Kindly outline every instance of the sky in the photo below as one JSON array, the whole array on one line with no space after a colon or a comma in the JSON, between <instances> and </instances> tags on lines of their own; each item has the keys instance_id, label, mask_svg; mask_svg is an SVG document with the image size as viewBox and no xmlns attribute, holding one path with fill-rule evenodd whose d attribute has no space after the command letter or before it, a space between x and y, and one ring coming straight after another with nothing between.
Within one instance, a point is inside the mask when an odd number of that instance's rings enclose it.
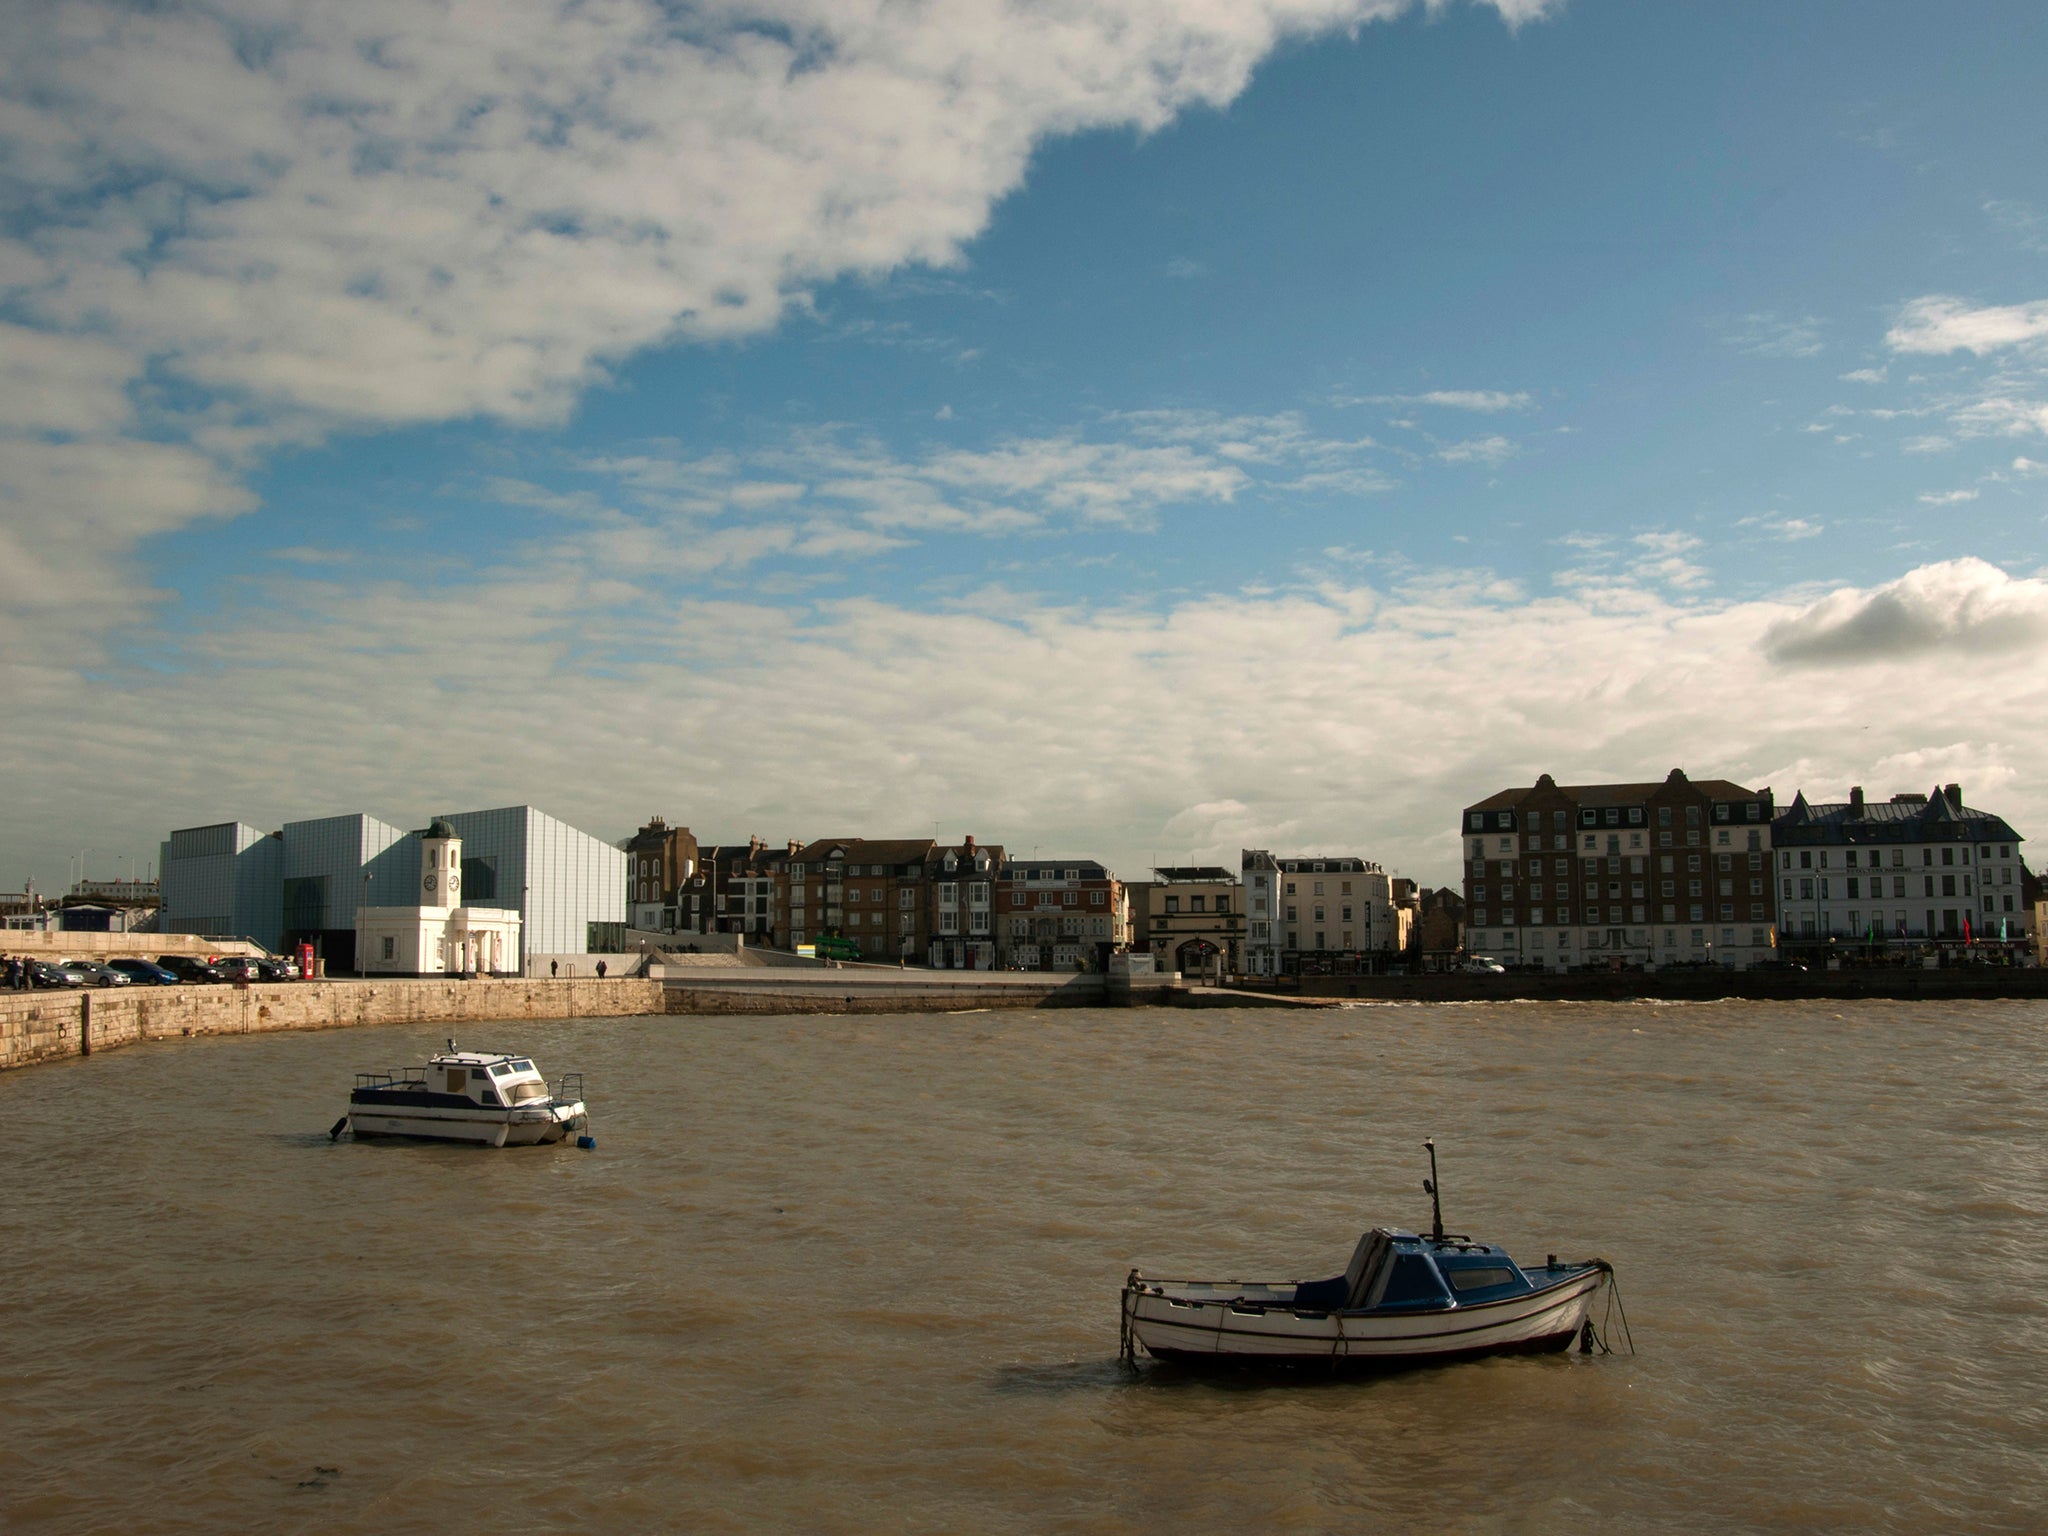
<instances>
[{"instance_id":1,"label":"sky","mask_svg":"<svg viewBox=\"0 0 2048 1536\"><path fill-rule=\"evenodd\" d=\"M657 814L709 840L973 835L1022 855L1099 857L1128 879L1159 863L1234 862L1240 847L1362 856L1430 885L1457 881L1459 807L1513 784L1715 776L1819 800L1962 784L1969 802L2048 836L2048 192L2048 14L2036 3L1643 4L1641 0L925 0L283 5L274 0L38 5L16 14L0 87L0 888L145 873L171 828L367 811L393 822L523 801L613 840Z\"/></svg>"}]
</instances>

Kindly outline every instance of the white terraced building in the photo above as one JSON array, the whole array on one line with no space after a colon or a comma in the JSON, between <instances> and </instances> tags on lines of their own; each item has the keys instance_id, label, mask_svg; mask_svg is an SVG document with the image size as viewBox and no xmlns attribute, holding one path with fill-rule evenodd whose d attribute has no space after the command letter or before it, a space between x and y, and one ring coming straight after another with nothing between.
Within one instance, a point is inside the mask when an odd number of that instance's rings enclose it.
<instances>
[{"instance_id":1,"label":"white terraced building","mask_svg":"<svg viewBox=\"0 0 2048 1536\"><path fill-rule=\"evenodd\" d=\"M1964 805L1960 784L1948 784L1926 794L1898 794L1883 802L1867 801L1859 786L1845 802L1814 804L1801 794L1773 825L1781 934L1789 950L1890 950L1964 944L2024 947L2032 925L2024 893L2026 874L2019 835L2002 817Z\"/></svg>"}]
</instances>

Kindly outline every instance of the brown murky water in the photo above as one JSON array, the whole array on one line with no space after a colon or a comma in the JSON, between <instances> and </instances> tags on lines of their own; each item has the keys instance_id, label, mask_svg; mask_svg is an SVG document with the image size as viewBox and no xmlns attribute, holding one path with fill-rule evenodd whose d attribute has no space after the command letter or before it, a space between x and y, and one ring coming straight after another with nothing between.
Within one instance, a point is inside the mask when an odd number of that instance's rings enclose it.
<instances>
[{"instance_id":1,"label":"brown murky water","mask_svg":"<svg viewBox=\"0 0 2048 1536\"><path fill-rule=\"evenodd\" d=\"M353 1069L421 1061L435 1032L400 1028L161 1044L0 1077L7 1171L0 1201L0 1527L9 1531L1228 1532L2043 1531L2048 1518L2048 1009L2028 1004L1809 1006L1370 1007L1320 1014L1124 1012L726 1021L626 1020L469 1030L464 1044L517 1049L588 1075L598 1151L328 1144ZM1427 1221L1419 1141L1439 1139L1450 1223L1526 1256L1604 1254L1616 1262L1640 1354L1496 1361L1352 1383L1209 1382L1116 1364L1116 1290L1127 1267L1288 1277L1336 1271L1362 1225Z\"/></svg>"}]
</instances>

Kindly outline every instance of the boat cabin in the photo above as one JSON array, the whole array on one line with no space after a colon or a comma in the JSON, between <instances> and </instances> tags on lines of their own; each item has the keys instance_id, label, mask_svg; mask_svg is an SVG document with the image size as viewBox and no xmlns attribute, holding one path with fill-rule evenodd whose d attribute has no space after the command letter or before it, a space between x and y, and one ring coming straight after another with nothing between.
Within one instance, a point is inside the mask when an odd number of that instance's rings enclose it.
<instances>
[{"instance_id":1,"label":"boat cabin","mask_svg":"<svg viewBox=\"0 0 2048 1536\"><path fill-rule=\"evenodd\" d=\"M530 1059L506 1053L452 1050L433 1056L425 1067L389 1073L358 1073L357 1098L367 1093L388 1097L396 1095L425 1095L445 1102L445 1096L457 1096L486 1109L509 1109L534 1101L546 1102L553 1096L549 1085ZM569 1097L580 1097L580 1081L566 1086L579 1091Z\"/></svg>"},{"instance_id":2,"label":"boat cabin","mask_svg":"<svg viewBox=\"0 0 2048 1536\"><path fill-rule=\"evenodd\" d=\"M1291 1304L1298 1309L1341 1311L1372 1310L1432 1310L1497 1300L1533 1291L1532 1283L1502 1248L1461 1238L1429 1239L1401 1229L1377 1228L1362 1236L1344 1275L1297 1285Z\"/></svg>"},{"instance_id":3,"label":"boat cabin","mask_svg":"<svg viewBox=\"0 0 2048 1536\"><path fill-rule=\"evenodd\" d=\"M532 1100L544 1100L550 1097L549 1087L530 1059L503 1053L462 1051L436 1055L427 1066L427 1085L430 1091L460 1094L487 1108L511 1107Z\"/></svg>"}]
</instances>

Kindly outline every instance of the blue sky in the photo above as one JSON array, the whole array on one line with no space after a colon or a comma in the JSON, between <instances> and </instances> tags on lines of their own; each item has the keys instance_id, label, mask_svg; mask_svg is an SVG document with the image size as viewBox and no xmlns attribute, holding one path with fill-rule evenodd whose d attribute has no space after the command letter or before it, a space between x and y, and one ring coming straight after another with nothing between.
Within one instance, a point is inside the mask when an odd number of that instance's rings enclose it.
<instances>
[{"instance_id":1,"label":"blue sky","mask_svg":"<svg viewBox=\"0 0 2048 1536\"><path fill-rule=\"evenodd\" d=\"M783 3L705 8L384 5L287 18L252 3L200 10L84 6L38 25L0 73L0 634L6 698L37 726L0 746L19 809L0 826L0 885L57 882L67 850L142 861L170 826L369 810L392 818L526 799L608 837L657 812L714 837L946 833L1102 857L1123 871L1242 847L1359 853L1434 883L1454 878L1456 808L1514 781L1661 776L1672 765L1816 796L1950 781L2028 831L2044 717L2027 662L2048 629L2048 198L2039 92L2048 28L2038 6L1341 3L894 8Z\"/></svg>"}]
</instances>

